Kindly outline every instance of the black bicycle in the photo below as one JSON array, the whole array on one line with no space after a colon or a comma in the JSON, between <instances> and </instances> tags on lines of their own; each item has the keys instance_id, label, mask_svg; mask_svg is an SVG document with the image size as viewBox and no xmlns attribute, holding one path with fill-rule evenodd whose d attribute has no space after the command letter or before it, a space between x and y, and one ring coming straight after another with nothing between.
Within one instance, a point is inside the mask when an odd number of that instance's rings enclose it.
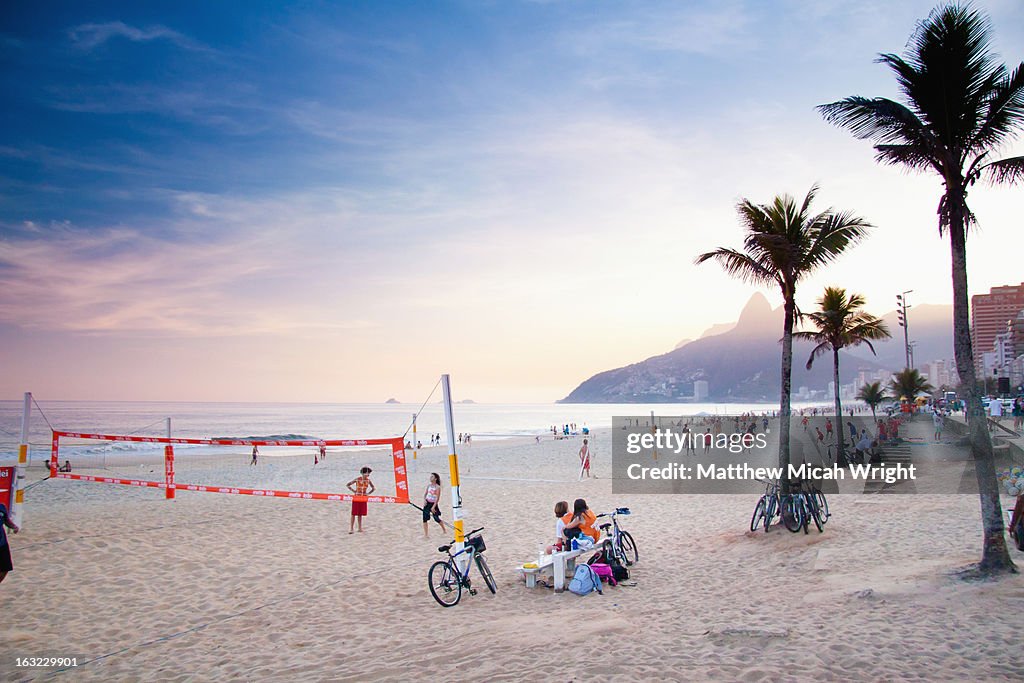
<instances>
[{"instance_id":1,"label":"black bicycle","mask_svg":"<svg viewBox=\"0 0 1024 683\"><path fill-rule=\"evenodd\" d=\"M830 516L827 501L823 493L811 481L804 480L792 482L792 492L784 499L783 508L783 520L786 527L789 531L796 533L802 528L806 534L809 530L809 525L812 520L818 531L822 532L825 524Z\"/></svg>"},{"instance_id":2,"label":"black bicycle","mask_svg":"<svg viewBox=\"0 0 1024 683\"><path fill-rule=\"evenodd\" d=\"M443 607L451 607L457 605L461 598L464 586L471 595L476 595L477 590L472 587L468 572L474 561L492 595L496 593L496 583L483 555L486 547L482 536L478 535L483 527L465 533L464 548L453 555L450 550L455 541L439 547L437 551L447 553L447 560L437 561L429 568L428 579L431 593L436 601ZM464 570L459 568L459 564L455 558L465 555Z\"/></svg>"},{"instance_id":3,"label":"black bicycle","mask_svg":"<svg viewBox=\"0 0 1024 683\"><path fill-rule=\"evenodd\" d=\"M611 517L611 522L600 525L600 529L605 532L604 541L614 555L624 566L631 566L638 562L639 558L638 549L635 541L630 533L621 529L616 517L620 515L631 515L629 508L619 507L612 513L604 513L597 515L598 518Z\"/></svg>"}]
</instances>

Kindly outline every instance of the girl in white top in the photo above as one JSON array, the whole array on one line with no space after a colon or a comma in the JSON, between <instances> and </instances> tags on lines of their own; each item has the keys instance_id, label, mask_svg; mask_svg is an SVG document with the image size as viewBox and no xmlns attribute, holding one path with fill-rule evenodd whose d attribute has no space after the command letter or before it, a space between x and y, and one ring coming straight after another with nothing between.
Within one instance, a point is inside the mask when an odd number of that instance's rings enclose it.
<instances>
[{"instance_id":1,"label":"girl in white top","mask_svg":"<svg viewBox=\"0 0 1024 683\"><path fill-rule=\"evenodd\" d=\"M440 477L438 473L431 473L430 478L430 482L426 488L424 496L424 503L422 508L423 520L424 537L428 538L428 526L431 516L441 526L442 531L446 531L446 527L440 516L440 509L438 504L441 492Z\"/></svg>"},{"instance_id":2,"label":"girl in white top","mask_svg":"<svg viewBox=\"0 0 1024 683\"><path fill-rule=\"evenodd\" d=\"M548 554L562 550L565 540L564 531L566 524L563 518L569 510L567 501L558 501L554 508L554 512L556 519L555 535L556 539L555 544L547 547L545 552Z\"/></svg>"}]
</instances>

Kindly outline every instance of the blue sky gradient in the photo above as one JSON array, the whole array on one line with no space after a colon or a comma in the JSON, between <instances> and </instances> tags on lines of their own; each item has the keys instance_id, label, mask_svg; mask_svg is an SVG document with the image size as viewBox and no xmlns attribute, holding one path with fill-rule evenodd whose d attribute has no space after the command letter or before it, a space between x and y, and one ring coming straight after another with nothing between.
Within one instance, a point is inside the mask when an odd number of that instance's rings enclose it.
<instances>
[{"instance_id":1,"label":"blue sky gradient","mask_svg":"<svg viewBox=\"0 0 1024 683\"><path fill-rule=\"evenodd\" d=\"M878 314L890 310L894 293L913 287L921 302L950 302L948 248L935 234L938 181L875 166L870 145L824 123L813 106L849 95L896 96L891 76L873 61L879 52L899 52L932 2L725 2L16 3L0 12L0 92L5 103L0 130L0 358L12 369L0 382L8 398L28 389L52 398L230 400L414 400L447 371L464 396L491 401L544 401L559 398L592 373L659 353L738 313L751 291L710 266L691 267L696 253L740 240L734 205L743 196L759 202L821 183L819 206L854 210L879 226L869 242L806 287L802 297L809 306L826 283L862 291ZM1015 238L1024 211L1020 189L978 188L970 200L983 225L970 259L973 291L1024 279L1002 243ZM993 18L997 49L1009 64L1024 60L1024 6L1009 0L976 3ZM896 257L910 252L922 261L923 283L896 280Z\"/></svg>"}]
</instances>

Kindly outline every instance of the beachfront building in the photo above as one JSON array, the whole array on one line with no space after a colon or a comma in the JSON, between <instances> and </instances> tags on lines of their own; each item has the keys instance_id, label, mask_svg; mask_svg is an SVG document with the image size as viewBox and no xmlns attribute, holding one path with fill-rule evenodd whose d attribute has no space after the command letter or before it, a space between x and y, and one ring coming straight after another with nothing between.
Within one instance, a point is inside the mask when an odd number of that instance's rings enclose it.
<instances>
[{"instance_id":1,"label":"beachfront building","mask_svg":"<svg viewBox=\"0 0 1024 683\"><path fill-rule=\"evenodd\" d=\"M972 344L975 351L976 371L983 377L987 366L989 369L986 375L991 376L991 367L985 364L984 353L993 351L997 336L1005 332L1008 321L1015 320L1024 309L1024 281L1019 285L1010 285L991 288L989 294L977 294L971 297L971 326Z\"/></svg>"},{"instance_id":2,"label":"beachfront building","mask_svg":"<svg viewBox=\"0 0 1024 683\"><path fill-rule=\"evenodd\" d=\"M990 350L982 354L984 373L985 378L997 381L1001 378L1009 378L1010 384L1014 383L1011 370L1015 360L1017 358L1013 320L1007 322L1004 332L997 334Z\"/></svg>"},{"instance_id":3,"label":"beachfront building","mask_svg":"<svg viewBox=\"0 0 1024 683\"><path fill-rule=\"evenodd\" d=\"M707 381L701 380L694 381L694 402L700 402L705 401L709 395L709 385Z\"/></svg>"},{"instance_id":4,"label":"beachfront building","mask_svg":"<svg viewBox=\"0 0 1024 683\"><path fill-rule=\"evenodd\" d=\"M937 389L943 387L954 388L958 386L959 382L955 361L947 359L939 359L923 366L922 373L928 380L931 385Z\"/></svg>"}]
</instances>

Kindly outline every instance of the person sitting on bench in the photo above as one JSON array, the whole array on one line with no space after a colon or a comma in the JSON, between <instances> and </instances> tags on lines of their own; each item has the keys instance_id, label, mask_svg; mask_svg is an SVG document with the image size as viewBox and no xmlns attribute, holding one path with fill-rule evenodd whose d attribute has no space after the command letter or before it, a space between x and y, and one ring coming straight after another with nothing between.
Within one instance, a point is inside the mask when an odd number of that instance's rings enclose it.
<instances>
[{"instance_id":1,"label":"person sitting on bench","mask_svg":"<svg viewBox=\"0 0 1024 683\"><path fill-rule=\"evenodd\" d=\"M565 545L563 532L565 528L565 522L563 518L568 514L568 505L567 501L558 501L554 507L554 512L556 519L555 530L556 542L552 545L546 547L546 554L551 554L562 550Z\"/></svg>"}]
</instances>

